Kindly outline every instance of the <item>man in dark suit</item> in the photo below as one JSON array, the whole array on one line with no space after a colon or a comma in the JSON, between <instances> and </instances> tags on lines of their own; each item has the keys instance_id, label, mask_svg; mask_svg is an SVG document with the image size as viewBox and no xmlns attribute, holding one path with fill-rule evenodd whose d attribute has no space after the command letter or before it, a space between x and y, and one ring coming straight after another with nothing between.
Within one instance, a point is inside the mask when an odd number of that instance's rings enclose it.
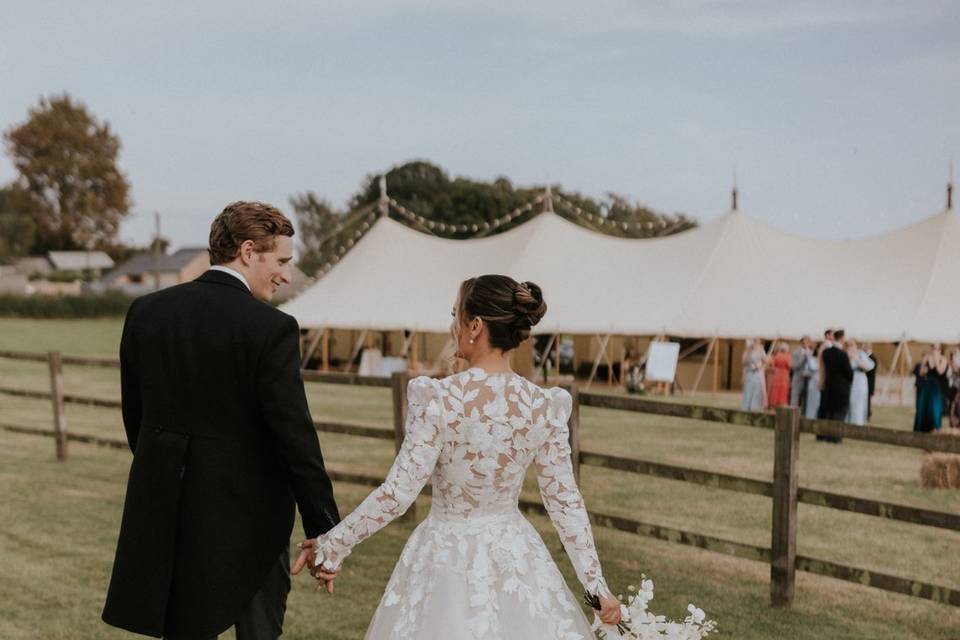
<instances>
[{"instance_id":1,"label":"man in dark suit","mask_svg":"<svg viewBox=\"0 0 960 640\"><path fill-rule=\"evenodd\" d=\"M853 372L849 356L844 347L844 330L835 330L832 343L821 353L824 378L819 417L827 420L844 421L848 413L851 387L853 378ZM816 439L831 442L838 443L842 442L842 438L838 437L818 435Z\"/></svg>"},{"instance_id":2,"label":"man in dark suit","mask_svg":"<svg viewBox=\"0 0 960 640\"><path fill-rule=\"evenodd\" d=\"M867 417L869 422L872 417L872 398L875 393L876 385L876 375L879 363L872 350L872 343L865 343L863 347L867 356L874 364L873 368L865 374L868 382L868 412Z\"/></svg>"},{"instance_id":3,"label":"man in dark suit","mask_svg":"<svg viewBox=\"0 0 960 640\"><path fill-rule=\"evenodd\" d=\"M120 347L123 421L133 456L114 566L103 615L107 623L133 632L176 640L207 640L235 625L238 640L276 639L281 633L290 581L289 547L297 504L307 539L328 531L340 519L307 403L299 370L299 330L296 320L268 304L278 287L289 282L293 229L288 219L272 206L241 201L227 206L211 225L210 246L211 269L196 280L138 298L129 308ZM302 553L297 565L313 561Z\"/></svg>"}]
</instances>

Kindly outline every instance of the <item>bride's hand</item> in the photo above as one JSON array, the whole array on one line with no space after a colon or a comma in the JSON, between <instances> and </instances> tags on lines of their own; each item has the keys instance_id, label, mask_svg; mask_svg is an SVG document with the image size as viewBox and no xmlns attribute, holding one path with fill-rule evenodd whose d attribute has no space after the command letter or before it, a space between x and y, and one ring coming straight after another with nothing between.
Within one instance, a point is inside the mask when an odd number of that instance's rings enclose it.
<instances>
[{"instance_id":1,"label":"bride's hand","mask_svg":"<svg viewBox=\"0 0 960 640\"><path fill-rule=\"evenodd\" d=\"M324 587L328 593L333 594L334 590L333 581L339 576L339 570L333 571L326 570L321 566L316 566L316 539L308 539L298 545L301 551L297 559L291 568L291 574L296 575L300 573L305 566L309 566L309 572L318 582L317 591Z\"/></svg>"},{"instance_id":2,"label":"bride's hand","mask_svg":"<svg viewBox=\"0 0 960 640\"><path fill-rule=\"evenodd\" d=\"M599 598L601 607L598 616L604 624L615 625L621 621L621 605L620 601L611 595L601 596Z\"/></svg>"}]
</instances>

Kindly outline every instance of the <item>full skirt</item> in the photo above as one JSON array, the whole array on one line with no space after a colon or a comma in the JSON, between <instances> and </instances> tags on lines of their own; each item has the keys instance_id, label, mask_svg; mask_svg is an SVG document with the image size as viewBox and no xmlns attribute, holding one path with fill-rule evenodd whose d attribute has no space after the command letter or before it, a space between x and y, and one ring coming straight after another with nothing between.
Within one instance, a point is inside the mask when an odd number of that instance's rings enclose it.
<instances>
[{"instance_id":1,"label":"full skirt","mask_svg":"<svg viewBox=\"0 0 960 640\"><path fill-rule=\"evenodd\" d=\"M469 517L446 515L435 507L415 530L405 546L366 634L367 640L538 640L590 640L593 635L578 599L571 593L538 533L515 507L502 513Z\"/></svg>"}]
</instances>

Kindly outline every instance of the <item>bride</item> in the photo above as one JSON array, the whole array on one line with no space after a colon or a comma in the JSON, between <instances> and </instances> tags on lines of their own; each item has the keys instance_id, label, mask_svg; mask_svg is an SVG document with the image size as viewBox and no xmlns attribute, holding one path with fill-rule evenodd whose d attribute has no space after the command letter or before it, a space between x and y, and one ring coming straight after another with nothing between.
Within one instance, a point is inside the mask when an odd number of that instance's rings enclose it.
<instances>
[{"instance_id":1,"label":"bride","mask_svg":"<svg viewBox=\"0 0 960 640\"><path fill-rule=\"evenodd\" d=\"M404 549L365 636L369 640L483 639L570 640L593 638L591 627L536 530L517 509L527 467L535 467L542 499L585 591L600 598L602 622L617 625L621 616L620 602L611 595L604 581L585 506L572 474L567 422L572 406L571 395L561 388L543 389L511 371L510 354L525 339L547 310L539 286L530 282L519 283L504 275L485 275L462 282L450 330L459 355L469 361L470 369L438 381L422 376L409 381L406 433L403 445L384 483L329 532L300 546L316 556L316 577L331 580L354 547L406 511L428 480L432 479L432 507L426 519L415 529Z\"/></svg>"}]
</instances>

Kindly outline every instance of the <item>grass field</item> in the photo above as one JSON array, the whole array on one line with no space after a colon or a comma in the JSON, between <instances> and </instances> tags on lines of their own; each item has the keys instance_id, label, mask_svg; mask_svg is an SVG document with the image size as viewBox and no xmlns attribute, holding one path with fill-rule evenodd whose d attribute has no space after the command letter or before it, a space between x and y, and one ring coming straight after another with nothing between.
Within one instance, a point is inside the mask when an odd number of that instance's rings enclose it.
<instances>
[{"instance_id":1,"label":"grass field","mask_svg":"<svg viewBox=\"0 0 960 640\"><path fill-rule=\"evenodd\" d=\"M67 463L55 463L50 439L0 433L0 638L124 638L98 621L111 563L130 454L72 443ZM653 610L679 618L692 600L720 622L720 638L872 638L907 639L960 638L960 609L799 572L795 607L788 611L769 608L768 566L600 528L595 533L608 581L622 588L645 571L658 584ZM584 407L582 411L582 448L767 479L772 473L772 433L762 430ZM584 466L582 484L589 508L763 546L770 546L770 499ZM960 588L960 534L800 505L798 553ZM960 512L960 494L919 488L921 452L849 441L838 447L801 437L800 484L805 486L945 511ZM397 522L361 546L349 560L334 599L312 593L308 579L294 581L284 638L360 638L412 524ZM71 354L114 355L120 332L120 321L45 321L0 319L0 349L59 350ZM389 390L309 384L308 391L313 416L389 427L392 417ZM383 475L393 456L390 442L321 433L322 444L329 466ZM66 367L66 390L113 399L119 394L116 370ZM118 411L68 406L68 427L71 431L123 437ZM47 402L0 396L0 421L49 428L52 415ZM0 385L45 389L48 384L46 366L0 359ZM575 592L579 591L549 520L533 517ZM906 409L878 407L875 423L907 429L911 415ZM336 492L344 512L367 494L363 487L339 483ZM730 396L700 397L697 402L730 403ZM427 512L428 498L421 498L420 517Z\"/></svg>"}]
</instances>

